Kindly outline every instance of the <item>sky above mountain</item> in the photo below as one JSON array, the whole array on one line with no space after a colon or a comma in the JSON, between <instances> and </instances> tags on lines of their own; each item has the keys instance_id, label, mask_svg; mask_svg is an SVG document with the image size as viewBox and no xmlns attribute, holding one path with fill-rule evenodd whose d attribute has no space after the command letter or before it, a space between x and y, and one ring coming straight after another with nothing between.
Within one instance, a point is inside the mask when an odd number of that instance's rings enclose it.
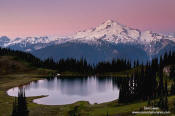
<instances>
[{"instance_id":1,"label":"sky above mountain","mask_svg":"<svg viewBox=\"0 0 175 116\"><path fill-rule=\"evenodd\" d=\"M78 31L87 29L88 28L95 27L106 20L111 19L134 28L137 28L143 30L152 30L156 32L175 32L175 0L0 0L0 36L5 35L12 37L22 36L51 35L69 35Z\"/></svg>"}]
</instances>

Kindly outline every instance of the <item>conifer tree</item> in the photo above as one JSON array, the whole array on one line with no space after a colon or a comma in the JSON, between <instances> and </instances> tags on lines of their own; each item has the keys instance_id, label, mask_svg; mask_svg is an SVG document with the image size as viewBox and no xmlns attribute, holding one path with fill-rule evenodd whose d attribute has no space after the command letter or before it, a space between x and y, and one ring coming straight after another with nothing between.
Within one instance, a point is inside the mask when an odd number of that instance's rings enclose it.
<instances>
[{"instance_id":1,"label":"conifer tree","mask_svg":"<svg viewBox=\"0 0 175 116\"><path fill-rule=\"evenodd\" d=\"M27 104L25 94L24 89L21 88L18 93L17 103L16 100L16 98L13 104L13 107L12 116L28 116L29 112L28 107L27 109Z\"/></svg>"},{"instance_id":2,"label":"conifer tree","mask_svg":"<svg viewBox=\"0 0 175 116\"><path fill-rule=\"evenodd\" d=\"M172 85L171 84L170 95L175 95L175 86L174 81Z\"/></svg>"},{"instance_id":3,"label":"conifer tree","mask_svg":"<svg viewBox=\"0 0 175 116\"><path fill-rule=\"evenodd\" d=\"M17 108L16 97L13 103L13 105L12 116L17 116Z\"/></svg>"},{"instance_id":4,"label":"conifer tree","mask_svg":"<svg viewBox=\"0 0 175 116\"><path fill-rule=\"evenodd\" d=\"M165 96L164 100L165 98L164 103L165 101L164 106L164 110L167 111L168 111L168 97L167 99L168 94L167 81L166 79L165 84L165 93L163 94L165 94L164 98Z\"/></svg>"}]
</instances>

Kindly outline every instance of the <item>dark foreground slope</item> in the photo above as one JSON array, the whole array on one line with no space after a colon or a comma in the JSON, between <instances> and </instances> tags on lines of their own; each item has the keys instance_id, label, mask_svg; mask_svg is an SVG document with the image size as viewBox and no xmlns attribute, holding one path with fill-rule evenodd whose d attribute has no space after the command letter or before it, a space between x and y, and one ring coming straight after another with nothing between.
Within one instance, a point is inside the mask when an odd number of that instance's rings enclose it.
<instances>
[{"instance_id":1,"label":"dark foreground slope","mask_svg":"<svg viewBox=\"0 0 175 116\"><path fill-rule=\"evenodd\" d=\"M47 77L54 73L55 71L47 69L40 68L36 68L38 67L32 65L30 62L26 62L25 60L20 58L20 57L12 55L4 55L6 56L1 55L0 58L0 115L3 116L11 116L12 106L14 98L7 95L6 91L11 88L17 86L27 83L31 81L36 80Z\"/></svg>"}]
</instances>

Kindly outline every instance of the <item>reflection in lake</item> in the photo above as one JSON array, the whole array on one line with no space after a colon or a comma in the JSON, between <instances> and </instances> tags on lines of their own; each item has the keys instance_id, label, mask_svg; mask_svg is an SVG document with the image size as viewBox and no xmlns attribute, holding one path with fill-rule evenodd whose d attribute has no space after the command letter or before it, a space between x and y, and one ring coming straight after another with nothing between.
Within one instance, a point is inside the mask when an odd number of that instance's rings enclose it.
<instances>
[{"instance_id":1,"label":"reflection in lake","mask_svg":"<svg viewBox=\"0 0 175 116\"><path fill-rule=\"evenodd\" d=\"M23 86L24 89L25 87L25 92L27 97L31 96L35 96L48 95L47 97L39 98L40 99L35 99L34 102L40 104L53 105L57 105L70 104L79 101L88 101L92 104L96 103L100 103L112 101L116 99L118 99L119 93L119 87L120 79L116 78L108 77L83 77L85 78L79 77L61 77L59 78L52 78L43 80L35 81ZM7 91L8 95L13 96L17 96L19 87L15 87Z\"/></svg>"}]
</instances>

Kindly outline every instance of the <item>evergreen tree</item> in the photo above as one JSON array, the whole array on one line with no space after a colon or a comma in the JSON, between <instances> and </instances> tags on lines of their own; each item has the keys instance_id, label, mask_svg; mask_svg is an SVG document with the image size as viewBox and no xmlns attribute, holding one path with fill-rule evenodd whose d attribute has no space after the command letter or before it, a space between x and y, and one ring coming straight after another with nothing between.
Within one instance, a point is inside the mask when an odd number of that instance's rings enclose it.
<instances>
[{"instance_id":1,"label":"evergreen tree","mask_svg":"<svg viewBox=\"0 0 175 116\"><path fill-rule=\"evenodd\" d=\"M164 103L165 101L164 106L164 110L167 111L168 111L168 97L167 99L168 94L167 81L166 79L165 84L165 93L163 94L165 94L164 98L165 96L164 100L165 98Z\"/></svg>"},{"instance_id":2,"label":"evergreen tree","mask_svg":"<svg viewBox=\"0 0 175 116\"><path fill-rule=\"evenodd\" d=\"M175 86L174 81L172 85L171 84L170 95L175 95Z\"/></svg>"},{"instance_id":3,"label":"evergreen tree","mask_svg":"<svg viewBox=\"0 0 175 116\"><path fill-rule=\"evenodd\" d=\"M16 100L16 98L13 104L13 107L12 116L28 116L29 112L28 107L27 109L27 104L24 90L22 89L20 89L18 93L17 103Z\"/></svg>"},{"instance_id":4,"label":"evergreen tree","mask_svg":"<svg viewBox=\"0 0 175 116\"><path fill-rule=\"evenodd\" d=\"M106 115L107 116L109 116L108 111Z\"/></svg>"},{"instance_id":5,"label":"evergreen tree","mask_svg":"<svg viewBox=\"0 0 175 116\"><path fill-rule=\"evenodd\" d=\"M16 97L13 103L13 105L12 116L17 116L17 108Z\"/></svg>"}]
</instances>

